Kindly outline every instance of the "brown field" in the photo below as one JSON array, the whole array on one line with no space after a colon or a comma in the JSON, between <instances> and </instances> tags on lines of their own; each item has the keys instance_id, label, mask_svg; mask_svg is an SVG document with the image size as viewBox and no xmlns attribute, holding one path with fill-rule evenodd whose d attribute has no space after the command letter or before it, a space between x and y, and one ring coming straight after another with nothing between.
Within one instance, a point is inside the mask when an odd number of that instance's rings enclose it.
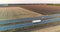
<instances>
[{"instance_id":1,"label":"brown field","mask_svg":"<svg viewBox=\"0 0 60 32\"><path fill-rule=\"evenodd\" d=\"M60 6L56 6L50 5L22 5L19 7L22 7L31 11L32 11L42 14L46 15L53 14L60 14Z\"/></svg>"},{"instance_id":2,"label":"brown field","mask_svg":"<svg viewBox=\"0 0 60 32\"><path fill-rule=\"evenodd\" d=\"M38 30L38 29L30 32L60 32L60 24L59 26L49 27L50 28L45 28Z\"/></svg>"}]
</instances>

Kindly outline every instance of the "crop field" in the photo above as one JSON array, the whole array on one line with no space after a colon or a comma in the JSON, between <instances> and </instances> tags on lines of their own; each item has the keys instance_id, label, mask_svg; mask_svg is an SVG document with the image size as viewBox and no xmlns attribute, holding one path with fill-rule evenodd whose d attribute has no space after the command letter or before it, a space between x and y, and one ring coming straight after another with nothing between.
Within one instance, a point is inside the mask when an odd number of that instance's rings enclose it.
<instances>
[{"instance_id":1,"label":"crop field","mask_svg":"<svg viewBox=\"0 0 60 32\"><path fill-rule=\"evenodd\" d=\"M20 7L0 7L0 20L4 20L17 19L26 18L30 18L40 16L41 16L43 15L32 11L30 11Z\"/></svg>"},{"instance_id":2,"label":"crop field","mask_svg":"<svg viewBox=\"0 0 60 32\"><path fill-rule=\"evenodd\" d=\"M48 5L23 5L19 6L22 7L31 11L37 12L37 13L45 15L56 14L60 14L60 6Z\"/></svg>"}]
</instances>

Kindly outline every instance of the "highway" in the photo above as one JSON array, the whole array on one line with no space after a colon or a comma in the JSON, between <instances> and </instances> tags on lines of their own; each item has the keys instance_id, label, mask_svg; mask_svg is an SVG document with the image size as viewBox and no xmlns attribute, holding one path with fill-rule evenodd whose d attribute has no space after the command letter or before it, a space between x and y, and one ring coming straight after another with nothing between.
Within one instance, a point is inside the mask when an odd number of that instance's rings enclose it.
<instances>
[{"instance_id":1,"label":"highway","mask_svg":"<svg viewBox=\"0 0 60 32\"><path fill-rule=\"evenodd\" d=\"M4 30L10 30L10 29L23 28L23 27L34 26L34 25L39 25L39 24L46 24L46 23L59 22L60 21L60 18L57 18L56 16L55 17L52 17L53 15L50 15L50 16L40 16L40 17L35 17L35 18L23 18L23 19L18 19L18 20L6 20L6 21L1 21L0 24L2 24L0 25L0 31L4 31ZM25 24L16 24L16 23L12 25L12 24L10 25L1 26L1 25L4 25L4 24L14 23L14 22L25 22L25 21L28 21L31 20L31 22L28 23L25 23ZM36 24L32 23L32 20L42 20L42 21ZM41 17L44 17L44 18ZM57 15L58 16L58 15ZM45 18L45 19L44 19ZM46 20L45 20L46 19Z\"/></svg>"}]
</instances>

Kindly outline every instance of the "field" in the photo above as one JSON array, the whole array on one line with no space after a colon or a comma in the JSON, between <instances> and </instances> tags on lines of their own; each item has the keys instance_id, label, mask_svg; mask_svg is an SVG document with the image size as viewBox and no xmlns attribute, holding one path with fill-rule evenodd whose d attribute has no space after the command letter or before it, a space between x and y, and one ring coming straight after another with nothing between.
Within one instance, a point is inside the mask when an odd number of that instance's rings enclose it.
<instances>
[{"instance_id":1,"label":"field","mask_svg":"<svg viewBox=\"0 0 60 32\"><path fill-rule=\"evenodd\" d=\"M56 14L60 14L60 6L48 5L22 5L19 7L22 7L31 11L32 11L45 15Z\"/></svg>"},{"instance_id":2,"label":"field","mask_svg":"<svg viewBox=\"0 0 60 32\"><path fill-rule=\"evenodd\" d=\"M19 7L0 7L0 20L6 20L17 19L26 18L30 18L40 16L41 16L43 15L32 11L29 11L29 10Z\"/></svg>"}]
</instances>

